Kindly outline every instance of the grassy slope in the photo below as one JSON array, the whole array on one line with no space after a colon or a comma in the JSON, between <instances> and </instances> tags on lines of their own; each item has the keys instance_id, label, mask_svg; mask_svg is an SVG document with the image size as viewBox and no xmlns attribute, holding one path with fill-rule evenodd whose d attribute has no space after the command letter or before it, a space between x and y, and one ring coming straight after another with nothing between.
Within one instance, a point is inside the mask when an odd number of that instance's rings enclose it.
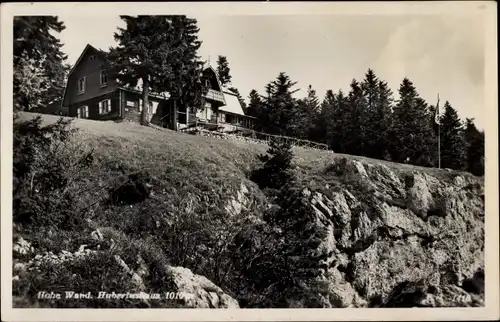
<instances>
[{"instance_id":1,"label":"grassy slope","mask_svg":"<svg viewBox=\"0 0 500 322\"><path fill-rule=\"evenodd\" d=\"M112 156L125 162L133 167L144 167L158 170L158 164L166 164L170 167L176 168L180 171L184 168L194 172L208 170L231 176L239 176L243 173L249 171L256 161L255 156L266 151L267 146L262 144L209 138L180 133L168 130L159 130L132 123L117 123L110 121L98 121L75 119L73 123L75 127L81 130L81 141L97 149L97 153L107 158ZM397 163L357 156L348 155L313 149L294 148L295 162L299 169L307 173L316 172L332 162L335 158L342 157L358 160L364 163L379 164L384 164L399 174L410 171L417 170L442 179L448 178L446 171L433 168L418 167L413 165ZM49 123L57 121L58 117L50 115L43 115L44 122ZM40 114L28 113L23 113L20 118L24 120L35 117Z\"/></svg>"}]
</instances>

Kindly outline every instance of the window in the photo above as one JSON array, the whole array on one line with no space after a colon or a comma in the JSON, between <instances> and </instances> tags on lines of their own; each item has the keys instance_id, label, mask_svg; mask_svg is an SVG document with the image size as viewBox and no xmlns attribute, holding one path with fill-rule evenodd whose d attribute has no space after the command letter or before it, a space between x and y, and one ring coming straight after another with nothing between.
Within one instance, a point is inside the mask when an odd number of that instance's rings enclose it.
<instances>
[{"instance_id":1,"label":"window","mask_svg":"<svg viewBox=\"0 0 500 322\"><path fill-rule=\"evenodd\" d=\"M82 106L77 109L77 117L80 118L88 118L89 116L89 111L88 106Z\"/></svg>"},{"instance_id":2,"label":"window","mask_svg":"<svg viewBox=\"0 0 500 322\"><path fill-rule=\"evenodd\" d=\"M107 82L108 80L107 76L107 72L106 70L102 70L100 73L100 83L101 87L103 87L107 86Z\"/></svg>"},{"instance_id":3,"label":"window","mask_svg":"<svg viewBox=\"0 0 500 322\"><path fill-rule=\"evenodd\" d=\"M83 77L78 80L78 93L80 94L85 92L86 86L86 77Z\"/></svg>"},{"instance_id":4,"label":"window","mask_svg":"<svg viewBox=\"0 0 500 322\"><path fill-rule=\"evenodd\" d=\"M96 56L93 55L89 56L89 60L93 61L94 59L95 61L95 57Z\"/></svg>"},{"instance_id":5,"label":"window","mask_svg":"<svg viewBox=\"0 0 500 322\"><path fill-rule=\"evenodd\" d=\"M224 117L224 113L220 111L218 113L218 122L224 122L223 115Z\"/></svg>"},{"instance_id":6,"label":"window","mask_svg":"<svg viewBox=\"0 0 500 322\"><path fill-rule=\"evenodd\" d=\"M109 99L107 99L100 102L99 103L99 114L105 114L111 112L111 100Z\"/></svg>"},{"instance_id":7,"label":"window","mask_svg":"<svg viewBox=\"0 0 500 322\"><path fill-rule=\"evenodd\" d=\"M209 122L212 118L212 110L211 105L210 103L206 103L205 106L206 116L206 118Z\"/></svg>"}]
</instances>

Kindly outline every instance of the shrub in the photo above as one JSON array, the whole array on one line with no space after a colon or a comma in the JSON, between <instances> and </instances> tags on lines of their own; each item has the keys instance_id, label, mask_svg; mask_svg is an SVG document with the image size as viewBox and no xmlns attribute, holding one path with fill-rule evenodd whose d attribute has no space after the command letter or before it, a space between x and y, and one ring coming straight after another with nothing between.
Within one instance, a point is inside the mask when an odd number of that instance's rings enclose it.
<instances>
[{"instance_id":1,"label":"shrub","mask_svg":"<svg viewBox=\"0 0 500 322\"><path fill-rule=\"evenodd\" d=\"M121 308L125 307L144 307L144 303L139 300L113 299L98 299L97 296L99 291L108 292L125 293L129 292L133 293L137 292L131 279L117 262L111 253L103 252L96 254L92 254L84 258L77 259L60 263L55 263L47 262L42 264L39 269L26 272L13 286L13 296L18 296L27 299L36 300L38 292L50 290L51 292L60 293L62 297L60 300L40 300L50 307L55 307L76 308L80 307L107 308L117 307ZM91 292L96 297L93 299L65 299L65 291L73 291L76 293L84 293Z\"/></svg>"},{"instance_id":2,"label":"shrub","mask_svg":"<svg viewBox=\"0 0 500 322\"><path fill-rule=\"evenodd\" d=\"M137 203L143 201L149 197L151 188L151 179L147 172L139 172L135 173L129 174L126 181L115 188L109 191L110 195L110 203L117 205L128 205Z\"/></svg>"},{"instance_id":3,"label":"shrub","mask_svg":"<svg viewBox=\"0 0 500 322\"><path fill-rule=\"evenodd\" d=\"M70 121L60 120L54 124L41 126L41 116L29 121L14 123L13 153L14 157L13 172L13 214L15 223L24 224L34 227L49 226L71 229L78 229L82 223L83 216L77 213L75 207L81 190L85 188L81 186L81 179L86 171L92 164L94 155L92 151L87 152L76 146L70 140L76 130L70 128Z\"/></svg>"}]
</instances>

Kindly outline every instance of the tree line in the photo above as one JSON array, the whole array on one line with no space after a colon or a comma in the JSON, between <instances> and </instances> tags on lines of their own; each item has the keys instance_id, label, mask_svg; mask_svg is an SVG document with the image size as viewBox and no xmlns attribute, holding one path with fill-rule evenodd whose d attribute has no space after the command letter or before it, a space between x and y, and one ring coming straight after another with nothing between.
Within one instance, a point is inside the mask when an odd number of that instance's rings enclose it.
<instances>
[{"instance_id":1,"label":"tree line","mask_svg":"<svg viewBox=\"0 0 500 322\"><path fill-rule=\"evenodd\" d=\"M246 114L257 118L256 130L272 134L285 135L325 143L336 152L432 167L438 166L438 134L441 142L441 167L469 171L477 175L484 175L484 132L477 129L473 119L460 120L457 112L447 100L442 107L438 126L435 121L436 106L430 105L421 97L412 81L405 77L398 88L399 99L395 99L393 93L386 82L381 79L369 68L362 80L352 79L348 92L328 90L322 101L310 84L307 89L307 97L295 99L296 83L283 71L265 86L264 94L254 90L249 93L247 104L236 87L228 87L238 98ZM174 103L198 107L207 88L202 80L203 62L197 53L202 43L198 38L197 20L181 15L165 16L119 16L126 24L113 35L118 44L106 53L110 68L114 70L120 84L136 86L140 81L143 85L143 106L142 123L148 125L152 116L147 103L149 92L169 92ZM53 35L65 30L64 23L55 16L25 16L14 18L14 110L35 110L61 98L69 69L60 40ZM217 72L223 86L232 84L228 58L219 54L217 62Z\"/></svg>"},{"instance_id":2,"label":"tree line","mask_svg":"<svg viewBox=\"0 0 500 322\"><path fill-rule=\"evenodd\" d=\"M362 80L352 79L348 92L328 90L322 101L310 84L307 88L307 97L295 98L294 94L298 91L296 84L285 72L281 72L276 78L265 86L265 93L261 94L255 89L251 90L248 96L248 105L243 101L242 106L247 114L257 118L256 130L268 133L289 136L327 144L335 152L362 156L429 167L438 167L438 136L440 140L441 167L467 171L477 175L484 175L484 131L478 130L473 119L468 118L463 122L449 101L445 101L443 106L429 104L421 97L412 81L407 78L403 79L398 90L399 98L395 99L394 94L386 82L378 77L372 69L368 69ZM230 82L230 71L226 57L219 56L217 70L222 84ZM439 114L436 118L436 110L439 106Z\"/></svg>"}]
</instances>

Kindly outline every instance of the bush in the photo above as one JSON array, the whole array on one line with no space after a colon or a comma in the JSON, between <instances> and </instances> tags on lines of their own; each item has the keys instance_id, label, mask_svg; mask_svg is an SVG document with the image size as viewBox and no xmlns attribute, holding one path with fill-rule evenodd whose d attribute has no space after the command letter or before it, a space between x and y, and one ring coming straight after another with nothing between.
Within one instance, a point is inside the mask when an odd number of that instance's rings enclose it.
<instances>
[{"instance_id":1,"label":"bush","mask_svg":"<svg viewBox=\"0 0 500 322\"><path fill-rule=\"evenodd\" d=\"M139 172L128 175L126 182L113 189L109 191L110 195L110 203L116 205L129 205L138 203L143 201L149 197L151 188L151 178L147 172Z\"/></svg>"},{"instance_id":2,"label":"bush","mask_svg":"<svg viewBox=\"0 0 500 322\"><path fill-rule=\"evenodd\" d=\"M124 272L111 253L99 253L90 255L86 257L61 263L53 263L47 262L42 264L39 269L26 272L24 276L20 276L20 280L13 284L13 296L18 296L25 299L30 299L36 301L38 292L48 290L55 293L60 293L62 297L60 300L38 300L51 307L78 308L84 307L103 308L144 307L144 303L139 300L113 299L98 299L97 296L100 291L108 292L125 293L129 292L133 293L137 292L131 278ZM65 299L65 291L73 291L77 293L84 293L91 292L96 297L93 299Z\"/></svg>"},{"instance_id":3,"label":"bush","mask_svg":"<svg viewBox=\"0 0 500 322\"><path fill-rule=\"evenodd\" d=\"M79 229L82 223L83 217L78 212L75 206L78 200L80 191L85 188L81 184L85 171L92 165L94 155L92 151L87 152L76 146L70 140L76 130L70 128L70 121L60 120L54 124L41 126L41 116L31 120L14 124L13 154L14 158L13 171L13 214L15 223L28 225L33 227L48 226L71 229Z\"/></svg>"}]
</instances>

